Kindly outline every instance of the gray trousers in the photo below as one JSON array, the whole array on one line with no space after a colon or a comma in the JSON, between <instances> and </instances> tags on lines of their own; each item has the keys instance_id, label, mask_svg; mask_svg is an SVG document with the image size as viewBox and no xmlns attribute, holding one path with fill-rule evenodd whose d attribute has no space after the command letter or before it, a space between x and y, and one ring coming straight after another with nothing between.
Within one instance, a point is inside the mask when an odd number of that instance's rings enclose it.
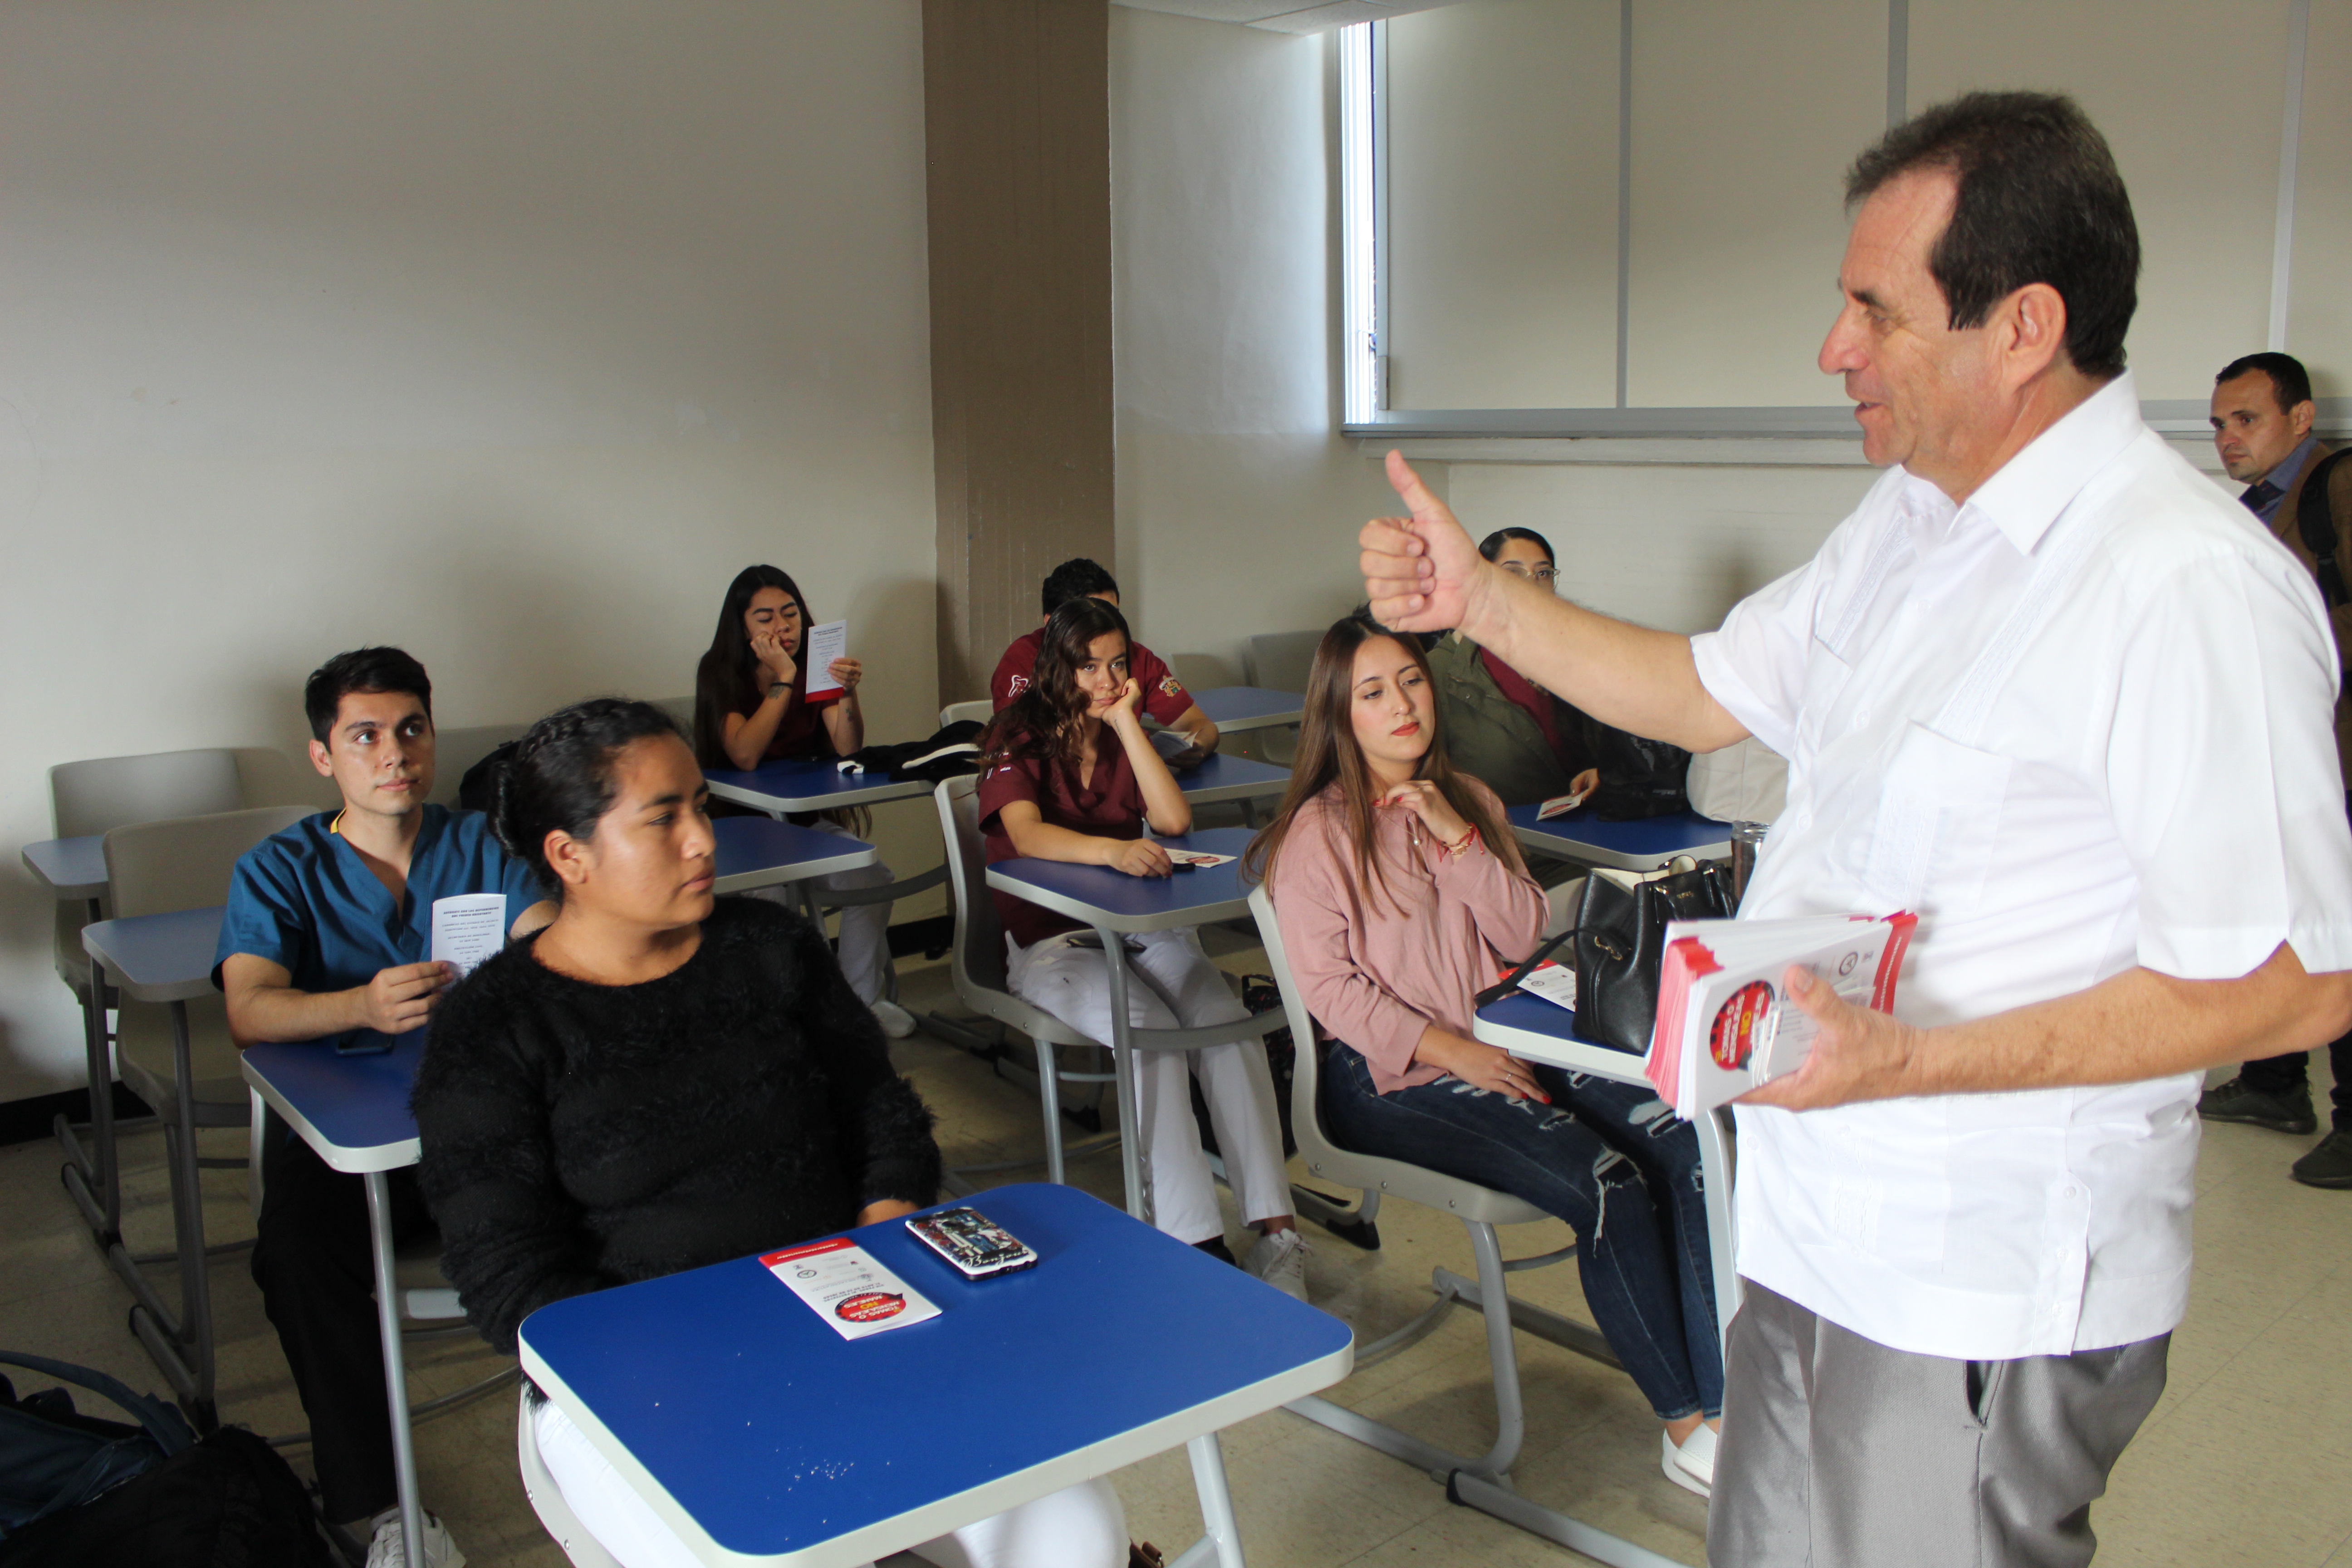
<instances>
[{"instance_id":1,"label":"gray trousers","mask_svg":"<svg viewBox=\"0 0 2352 1568\"><path fill-rule=\"evenodd\" d=\"M1728 1336L1725 1408L1709 1515L1707 1560L1712 1568L2070 1568L2090 1563L2096 1544L2087 1516L2115 1462L2155 1405L2165 1384L2168 1335L2109 1349L1992 1362L1954 1360L1892 1350L1846 1330L1749 1280Z\"/></svg>"}]
</instances>

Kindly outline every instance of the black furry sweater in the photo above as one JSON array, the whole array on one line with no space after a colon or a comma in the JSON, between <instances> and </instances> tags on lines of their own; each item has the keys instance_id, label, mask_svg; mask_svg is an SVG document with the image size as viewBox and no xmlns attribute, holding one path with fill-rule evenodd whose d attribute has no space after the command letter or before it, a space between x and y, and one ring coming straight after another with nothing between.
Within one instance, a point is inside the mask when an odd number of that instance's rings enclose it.
<instances>
[{"instance_id":1,"label":"black furry sweater","mask_svg":"<svg viewBox=\"0 0 2352 1568\"><path fill-rule=\"evenodd\" d=\"M538 962L527 939L484 963L437 1007L412 1098L422 1142L421 1186L444 1235L444 1265L472 1321L494 1347L511 1353L521 1320L549 1301L780 1247L849 1226L864 1205L886 1199L931 1203L941 1170L929 1110L890 1065L878 1024L849 987L824 939L803 918L761 900L719 899L694 956L668 976L632 986L601 986L560 975Z\"/></svg>"}]
</instances>

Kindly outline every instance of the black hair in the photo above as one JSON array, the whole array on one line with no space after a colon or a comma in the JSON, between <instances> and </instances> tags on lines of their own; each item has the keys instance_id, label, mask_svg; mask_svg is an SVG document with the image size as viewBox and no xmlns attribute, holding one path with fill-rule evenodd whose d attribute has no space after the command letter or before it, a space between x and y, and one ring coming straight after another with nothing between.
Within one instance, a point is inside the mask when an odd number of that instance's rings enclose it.
<instances>
[{"instance_id":1,"label":"black hair","mask_svg":"<svg viewBox=\"0 0 2352 1568\"><path fill-rule=\"evenodd\" d=\"M2141 249L2130 200L2105 140L2074 101L2063 94L1975 91L1932 108L1894 128L1858 158L1846 175L1846 202L1851 208L1904 174L1938 170L1953 176L1957 189L1952 216L1929 253L1928 268L1945 298L1952 331L1982 326L1996 303L2032 282L2047 283L2062 296L2066 314L2064 350L2074 367L2086 375L2107 381L2125 370L2125 336L2136 308Z\"/></svg>"},{"instance_id":2,"label":"black hair","mask_svg":"<svg viewBox=\"0 0 2352 1568\"><path fill-rule=\"evenodd\" d=\"M1103 593L1118 594L1118 585L1108 571L1091 559L1080 557L1068 560L1057 566L1045 578L1042 587L1042 614L1050 616L1066 603L1077 598L1092 596Z\"/></svg>"},{"instance_id":3,"label":"black hair","mask_svg":"<svg viewBox=\"0 0 2352 1568\"><path fill-rule=\"evenodd\" d=\"M674 718L658 707L635 700L609 697L588 700L551 712L530 726L499 772L489 825L507 853L528 866L546 889L561 899L564 888L548 863L545 846L548 834L560 830L582 841L592 838L597 823L611 808L618 791L614 761L623 749L637 740L663 735L685 740Z\"/></svg>"},{"instance_id":4,"label":"black hair","mask_svg":"<svg viewBox=\"0 0 2352 1568\"><path fill-rule=\"evenodd\" d=\"M764 588L781 589L798 605L802 626L800 656L805 655L808 630L813 622L806 601L791 576L772 565L756 564L741 570L727 587L711 643L698 662L696 680L692 744L699 766L725 768L734 766L724 750L725 720L728 714L756 711L767 684L752 651L744 618L757 592ZM808 672L805 658L795 656L794 705L804 702Z\"/></svg>"},{"instance_id":5,"label":"black hair","mask_svg":"<svg viewBox=\"0 0 2352 1568\"><path fill-rule=\"evenodd\" d=\"M1533 543L1540 549L1546 558L1557 565L1558 556L1546 538L1536 531L1517 527L1507 527L1490 533L1478 546L1481 556L1490 563L1496 560L1507 542L1517 541Z\"/></svg>"},{"instance_id":6,"label":"black hair","mask_svg":"<svg viewBox=\"0 0 2352 1568\"><path fill-rule=\"evenodd\" d=\"M1053 762L1075 760L1078 756L1080 721L1090 703L1076 685L1076 672L1090 653L1093 641L1114 631L1126 639L1131 658L1134 641L1121 610L1107 601L1083 595L1067 601L1052 612L1045 629L1030 683L994 716L981 740L983 760L1041 758Z\"/></svg>"},{"instance_id":7,"label":"black hair","mask_svg":"<svg viewBox=\"0 0 2352 1568\"><path fill-rule=\"evenodd\" d=\"M429 720L431 716L431 683L422 664L400 648L380 646L350 650L334 656L311 673L306 680L303 697L305 711L314 740L327 745L343 697L352 692L401 693L415 696Z\"/></svg>"},{"instance_id":8,"label":"black hair","mask_svg":"<svg viewBox=\"0 0 2352 1568\"><path fill-rule=\"evenodd\" d=\"M2270 378L2278 407L2283 414L2299 404L2314 400L2308 372L2300 361L2284 353L2265 352L2242 356L2230 363L2215 378L2216 386L2258 370Z\"/></svg>"}]
</instances>

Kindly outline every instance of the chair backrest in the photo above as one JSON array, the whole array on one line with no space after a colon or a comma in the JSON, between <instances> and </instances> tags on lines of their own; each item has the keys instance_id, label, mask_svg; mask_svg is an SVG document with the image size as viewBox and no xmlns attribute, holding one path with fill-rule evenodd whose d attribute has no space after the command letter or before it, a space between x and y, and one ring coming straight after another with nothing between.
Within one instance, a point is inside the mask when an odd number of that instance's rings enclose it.
<instances>
[{"instance_id":1,"label":"chair backrest","mask_svg":"<svg viewBox=\"0 0 2352 1568\"><path fill-rule=\"evenodd\" d=\"M208 748L57 763L48 770L57 836L69 837L100 834L125 824L235 811L246 805L233 750Z\"/></svg>"},{"instance_id":2,"label":"chair backrest","mask_svg":"<svg viewBox=\"0 0 2352 1568\"><path fill-rule=\"evenodd\" d=\"M1250 685L1276 691L1305 692L1316 651L1324 634L1320 631L1297 631L1254 635L1248 639L1245 657L1246 674Z\"/></svg>"},{"instance_id":3,"label":"chair backrest","mask_svg":"<svg viewBox=\"0 0 2352 1568\"><path fill-rule=\"evenodd\" d=\"M953 980L959 994L969 997L973 988L1004 994L1007 985L1003 928L985 881L985 853L977 814L977 778L968 775L942 781L935 790L951 892L954 931L950 951Z\"/></svg>"},{"instance_id":4,"label":"chair backrest","mask_svg":"<svg viewBox=\"0 0 2352 1568\"><path fill-rule=\"evenodd\" d=\"M436 766L434 785L427 797L430 802L455 807L465 773L500 745L519 738L529 726L521 723L438 729L436 733Z\"/></svg>"},{"instance_id":5,"label":"chair backrest","mask_svg":"<svg viewBox=\"0 0 2352 1568\"><path fill-rule=\"evenodd\" d=\"M287 805L126 825L107 832L103 845L116 917L123 918L204 908L225 902L236 859L260 840L314 814L310 806Z\"/></svg>"},{"instance_id":6,"label":"chair backrest","mask_svg":"<svg viewBox=\"0 0 2352 1568\"><path fill-rule=\"evenodd\" d=\"M1321 1125L1319 1116L1320 1047L1315 1026L1289 967L1269 889L1261 882L1250 894L1249 902L1289 1025L1295 1051L1292 1127L1300 1152L1314 1175L1360 1190L1392 1194L1469 1219L1493 1224L1528 1223L1548 1217L1542 1210L1515 1196L1402 1162L1346 1150L1334 1143Z\"/></svg>"},{"instance_id":7,"label":"chair backrest","mask_svg":"<svg viewBox=\"0 0 2352 1568\"><path fill-rule=\"evenodd\" d=\"M967 721L985 722L992 717L994 710L993 703L988 699L946 704L940 711L940 721L941 727Z\"/></svg>"}]
</instances>

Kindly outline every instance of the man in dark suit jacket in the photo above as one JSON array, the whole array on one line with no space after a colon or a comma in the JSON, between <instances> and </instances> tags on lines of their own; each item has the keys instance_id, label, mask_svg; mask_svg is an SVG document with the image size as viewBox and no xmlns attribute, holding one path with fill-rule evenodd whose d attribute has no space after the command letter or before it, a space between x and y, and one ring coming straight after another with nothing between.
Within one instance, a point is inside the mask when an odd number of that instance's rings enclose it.
<instances>
[{"instance_id":1,"label":"man in dark suit jacket","mask_svg":"<svg viewBox=\"0 0 2352 1568\"><path fill-rule=\"evenodd\" d=\"M2318 577L2319 559L2297 524L2305 491L2331 449L2313 433L2315 406L2305 365L2285 353L2263 353L2235 360L2218 375L2210 412L2218 450L2230 478L2249 486L2241 500ZM2305 1052L2245 1063L2238 1077L2203 1094L2199 1111L2207 1120L2248 1123L2302 1136L2316 1130ZM2296 1180L2319 1187L2352 1190L2352 1035L2331 1046L2333 1131L2292 1168ZM2352 458L2334 464L2325 478L2331 522L2347 559L2352 559ZM2338 751L2352 786L2352 688L2340 691L2335 716ZM2352 643L2352 605L2324 588L2340 657Z\"/></svg>"}]
</instances>

